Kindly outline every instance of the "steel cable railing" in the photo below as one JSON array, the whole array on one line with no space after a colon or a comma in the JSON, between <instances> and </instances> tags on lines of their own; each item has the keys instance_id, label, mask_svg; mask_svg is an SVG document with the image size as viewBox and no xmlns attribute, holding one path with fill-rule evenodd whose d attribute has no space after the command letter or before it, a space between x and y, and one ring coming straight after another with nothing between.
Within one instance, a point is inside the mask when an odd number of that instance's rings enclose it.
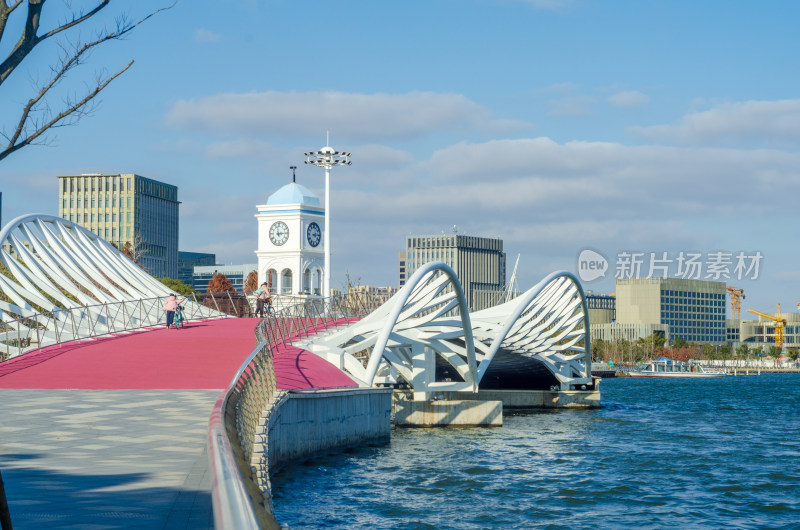
<instances>
[{"instance_id":1,"label":"steel cable railing","mask_svg":"<svg viewBox=\"0 0 800 530\"><path fill-rule=\"evenodd\" d=\"M57 344L118 333L157 325L165 322L165 313L162 308L167 296L100 304L61 309L11 319L9 313L0 313L3 320L0 324L0 361L16 357L30 351ZM184 306L184 317L188 320L215 318L229 316L222 312L211 308L198 301L196 295L189 295Z\"/></svg>"},{"instance_id":2,"label":"steel cable railing","mask_svg":"<svg viewBox=\"0 0 800 530\"><path fill-rule=\"evenodd\" d=\"M325 331L364 317L386 301L387 297L357 293L325 299L308 299L296 304L272 311L267 317L260 320L255 329L256 348L239 368L228 388L216 403L209 422L209 456L213 473L212 484L212 495L216 528L229 529L269 527L278 528L272 506L268 456L266 449L271 411L280 400L285 399L286 393L277 389L273 358L277 351L302 337ZM250 507L244 514L242 506ZM243 500L246 491L248 498Z\"/></svg>"}]
</instances>

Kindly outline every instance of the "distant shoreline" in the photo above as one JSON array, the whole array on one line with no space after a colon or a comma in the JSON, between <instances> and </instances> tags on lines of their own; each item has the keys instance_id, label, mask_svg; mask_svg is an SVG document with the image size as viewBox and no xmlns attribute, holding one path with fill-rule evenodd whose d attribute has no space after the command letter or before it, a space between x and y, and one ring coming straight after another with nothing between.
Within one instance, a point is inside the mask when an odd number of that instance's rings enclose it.
<instances>
[{"instance_id":1,"label":"distant shoreline","mask_svg":"<svg viewBox=\"0 0 800 530\"><path fill-rule=\"evenodd\" d=\"M734 369L729 369L725 371L728 376L750 375L767 374L793 374L800 373L800 368L769 368L747 367L737 367L734 374ZM629 377L627 370L593 370L592 375L602 378Z\"/></svg>"}]
</instances>

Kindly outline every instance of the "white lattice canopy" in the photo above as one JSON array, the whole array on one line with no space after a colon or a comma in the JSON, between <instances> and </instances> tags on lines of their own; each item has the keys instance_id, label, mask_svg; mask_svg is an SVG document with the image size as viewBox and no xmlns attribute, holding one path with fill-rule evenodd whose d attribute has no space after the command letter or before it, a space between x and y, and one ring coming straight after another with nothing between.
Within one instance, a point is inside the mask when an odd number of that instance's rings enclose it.
<instances>
[{"instance_id":1,"label":"white lattice canopy","mask_svg":"<svg viewBox=\"0 0 800 530\"><path fill-rule=\"evenodd\" d=\"M25 215L12 220L0 232L0 321L0 353L5 358L12 357L24 351L56 343L155 325L163 320L162 299L169 294L169 289L142 269L112 245L88 230L65 219L47 215Z\"/></svg>"},{"instance_id":2,"label":"white lattice canopy","mask_svg":"<svg viewBox=\"0 0 800 530\"><path fill-rule=\"evenodd\" d=\"M364 386L376 384L406 384L421 392L476 390L480 388L517 389L569 389L592 384L588 311L583 291L578 280L568 272L553 273L531 289L506 303L470 314L461 285L452 269L444 263L432 262L418 269L405 286L389 301L364 319L343 329L304 341L300 345L336 364Z\"/></svg>"}]
</instances>

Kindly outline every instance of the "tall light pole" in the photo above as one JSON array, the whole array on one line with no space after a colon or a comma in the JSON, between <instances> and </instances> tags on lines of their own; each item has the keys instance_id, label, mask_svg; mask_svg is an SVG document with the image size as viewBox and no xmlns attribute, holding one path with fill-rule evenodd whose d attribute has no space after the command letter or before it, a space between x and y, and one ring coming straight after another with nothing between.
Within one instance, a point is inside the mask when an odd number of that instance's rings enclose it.
<instances>
[{"instance_id":1,"label":"tall light pole","mask_svg":"<svg viewBox=\"0 0 800 530\"><path fill-rule=\"evenodd\" d=\"M351 165L350 156L350 152L340 152L336 151L328 145L317 151L305 152L307 159L304 164L311 164L325 169L325 225L323 234L324 248L324 266L323 297L330 297L330 285L331 263L330 254L331 250L330 241L331 226L330 221L330 194L329 187L330 171L332 167L342 165Z\"/></svg>"}]
</instances>

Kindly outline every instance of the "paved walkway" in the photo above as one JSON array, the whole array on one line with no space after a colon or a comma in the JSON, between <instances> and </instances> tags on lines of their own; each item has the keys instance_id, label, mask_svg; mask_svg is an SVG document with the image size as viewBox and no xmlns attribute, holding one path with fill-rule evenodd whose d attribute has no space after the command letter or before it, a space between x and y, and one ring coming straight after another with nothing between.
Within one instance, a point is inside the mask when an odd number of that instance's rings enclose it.
<instances>
[{"instance_id":1,"label":"paved walkway","mask_svg":"<svg viewBox=\"0 0 800 530\"><path fill-rule=\"evenodd\" d=\"M205 452L208 419L219 390L148 391L132 390L68 390L0 389L2 416L0 423L0 464L14 528L212 528L213 524L208 469Z\"/></svg>"},{"instance_id":2,"label":"paved walkway","mask_svg":"<svg viewBox=\"0 0 800 530\"><path fill-rule=\"evenodd\" d=\"M189 324L189 328L178 330L162 328L48 348L0 364L0 465L14 529L37 528L209 528L213 526L206 448L208 418L216 399L254 347L255 319L227 319ZM305 351L289 346L274 359L279 388L354 386L353 382L332 365Z\"/></svg>"}]
</instances>

